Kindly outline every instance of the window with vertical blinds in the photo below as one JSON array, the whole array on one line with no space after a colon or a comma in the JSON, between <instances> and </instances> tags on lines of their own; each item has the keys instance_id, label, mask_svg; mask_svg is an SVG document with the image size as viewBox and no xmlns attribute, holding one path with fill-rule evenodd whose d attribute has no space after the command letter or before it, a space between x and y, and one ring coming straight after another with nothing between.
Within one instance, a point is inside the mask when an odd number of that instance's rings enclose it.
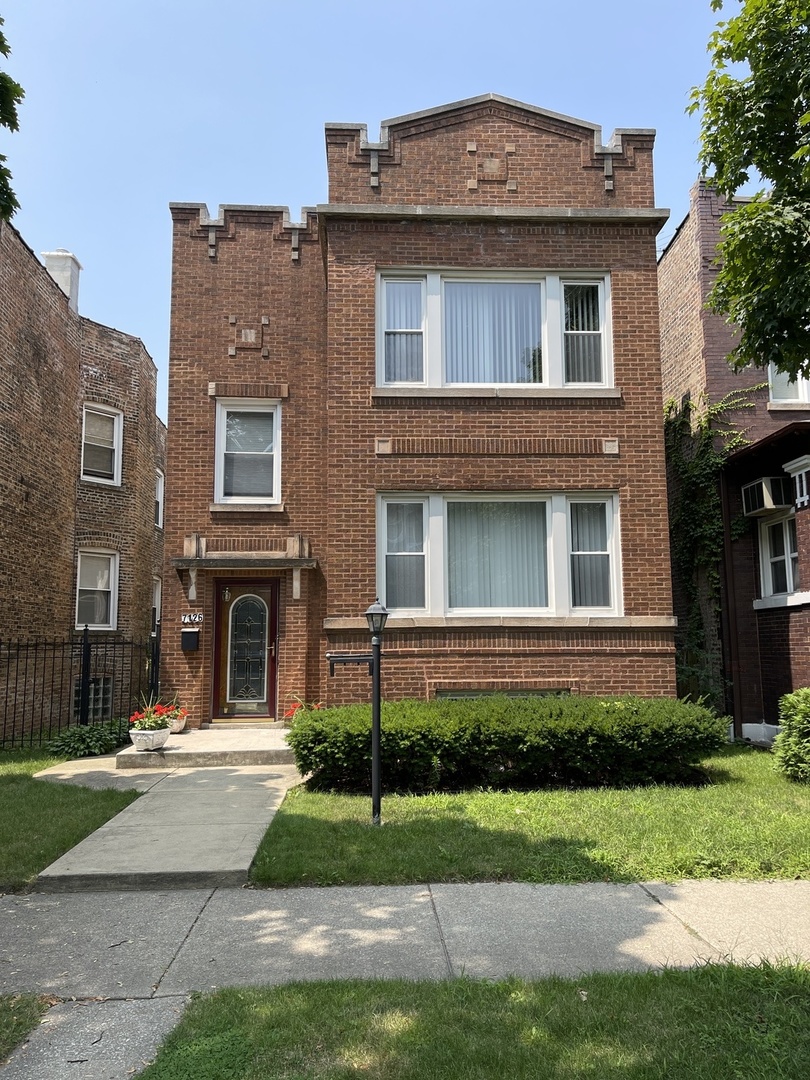
<instances>
[{"instance_id":1,"label":"window with vertical blinds","mask_svg":"<svg viewBox=\"0 0 810 1080\"><path fill-rule=\"evenodd\" d=\"M378 331L379 341L378 383L382 385L457 386L533 384L540 387L609 386L612 377L609 326L609 277L588 280L555 274L491 275L430 272L403 273L379 275Z\"/></svg>"},{"instance_id":2,"label":"window with vertical blinds","mask_svg":"<svg viewBox=\"0 0 810 1080\"><path fill-rule=\"evenodd\" d=\"M471 496L432 493L419 496L380 496L378 537L380 594L389 610L434 614L503 612L562 615L584 611L619 614L617 532L614 526L617 496L575 496L559 493L515 497L506 494Z\"/></svg>"}]
</instances>

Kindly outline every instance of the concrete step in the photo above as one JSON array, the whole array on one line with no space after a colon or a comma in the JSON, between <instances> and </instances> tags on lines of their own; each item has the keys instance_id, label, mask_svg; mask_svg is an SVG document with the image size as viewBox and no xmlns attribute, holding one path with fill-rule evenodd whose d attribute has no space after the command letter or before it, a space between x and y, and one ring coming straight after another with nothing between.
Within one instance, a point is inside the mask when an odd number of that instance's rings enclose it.
<instances>
[{"instance_id":1,"label":"concrete step","mask_svg":"<svg viewBox=\"0 0 810 1080\"><path fill-rule=\"evenodd\" d=\"M294 764L294 756L286 742L286 728L259 728L255 725L231 728L229 724L228 729L214 728L188 730L176 735L171 735L164 747L155 751L137 751L133 745L116 754L116 769L161 769Z\"/></svg>"}]
</instances>

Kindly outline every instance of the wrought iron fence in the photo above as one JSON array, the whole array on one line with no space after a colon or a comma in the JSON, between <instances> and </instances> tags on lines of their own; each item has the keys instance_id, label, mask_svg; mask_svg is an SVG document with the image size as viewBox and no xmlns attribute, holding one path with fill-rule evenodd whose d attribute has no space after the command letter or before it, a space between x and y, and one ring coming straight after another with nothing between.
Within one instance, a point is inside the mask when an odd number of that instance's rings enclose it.
<instances>
[{"instance_id":1,"label":"wrought iron fence","mask_svg":"<svg viewBox=\"0 0 810 1080\"><path fill-rule=\"evenodd\" d=\"M159 689L160 630L159 624L156 635L143 642L138 642L91 636L88 630L64 640L34 640L0 641L0 749L41 745L72 724L92 724L130 715L145 697L156 697Z\"/></svg>"}]
</instances>

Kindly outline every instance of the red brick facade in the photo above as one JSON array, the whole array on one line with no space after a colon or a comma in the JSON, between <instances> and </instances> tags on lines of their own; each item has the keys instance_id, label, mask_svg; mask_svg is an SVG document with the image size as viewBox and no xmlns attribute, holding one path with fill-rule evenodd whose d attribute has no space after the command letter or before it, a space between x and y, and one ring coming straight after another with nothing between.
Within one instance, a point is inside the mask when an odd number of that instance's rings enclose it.
<instances>
[{"instance_id":1,"label":"red brick facade","mask_svg":"<svg viewBox=\"0 0 810 1080\"><path fill-rule=\"evenodd\" d=\"M704 307L717 270L717 249L725 204L714 190L700 182L692 189L690 211L659 261L663 398L679 404L687 395L696 403L704 393L710 402L717 402L732 391L758 387L748 395L751 407L730 414L731 423L744 432L751 445L734 456L725 468L724 491L726 543L722 566L722 618L716 630L722 637L724 673L728 685L727 706L741 732L743 724L776 723L778 697L792 689L810 683L810 594L803 593L801 583L790 593L762 598L767 523L784 517L784 511L768 517L744 517L741 488L761 477L786 476L783 465L810 452L807 424L810 419L810 404L807 399L790 402L771 400L765 370L734 372L726 361L734 341L732 328ZM810 513L801 510L796 513L799 575L808 578L810 563ZM680 621L687 618L676 576L675 609Z\"/></svg>"},{"instance_id":2,"label":"red brick facade","mask_svg":"<svg viewBox=\"0 0 810 1080\"><path fill-rule=\"evenodd\" d=\"M0 639L65 637L74 629L76 618L77 557L81 549L115 552L118 565L117 636L142 638L150 633L154 578L162 578L163 532L155 526L156 469L165 469L165 427L155 415L156 367L139 339L81 317L70 306L66 296L12 226L0 222L0 453L0 547L6 587L0 590ZM83 405L93 403L121 412L120 484L102 484L82 479Z\"/></svg>"},{"instance_id":3,"label":"red brick facade","mask_svg":"<svg viewBox=\"0 0 810 1080\"><path fill-rule=\"evenodd\" d=\"M472 690L674 693L674 663L661 417L655 236L665 217L653 207L651 131L620 132L604 147L595 127L490 95L389 122L380 143L369 145L359 125L328 125L329 201L295 226L278 207L223 207L217 220L199 205L172 205L174 232L163 680L190 707L193 722L276 716L294 696L333 703L368 698L366 670L346 667L330 680L324 652L367 649L364 611L378 593L385 600L385 554L377 549L385 497L437 507L437 498L549 499L549 521L573 496L607 500L614 514L611 610L579 613L566 596L566 523L553 525L548 574L554 601L544 613L512 607L465 613L442 602L439 532L427 541L425 612L392 612L384 640L383 693L390 698ZM380 294L387 273L421 281L484 271L494 279L542 277L548 293L568 277L598 282L609 299L603 340L613 369L599 387L511 382L505 385L395 384L380 376ZM216 496L217 416L242 402L252 409L278 406L281 432L281 501L239 503ZM236 599L254 590L269 607L269 700L255 711L228 698L228 620ZM198 651L180 650L182 619L201 616Z\"/></svg>"}]
</instances>

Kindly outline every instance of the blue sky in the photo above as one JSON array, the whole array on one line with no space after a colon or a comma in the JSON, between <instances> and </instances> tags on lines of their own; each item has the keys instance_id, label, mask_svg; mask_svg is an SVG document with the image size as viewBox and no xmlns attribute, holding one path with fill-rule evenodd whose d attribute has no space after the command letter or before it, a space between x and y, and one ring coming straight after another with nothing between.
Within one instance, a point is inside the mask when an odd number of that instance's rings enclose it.
<instances>
[{"instance_id":1,"label":"blue sky","mask_svg":"<svg viewBox=\"0 0 810 1080\"><path fill-rule=\"evenodd\" d=\"M142 337L160 370L158 411L165 419L170 288L170 201L191 202L288 205L295 221L301 207L327 201L323 124L334 121L365 123L376 140L381 120L490 91L602 125L605 139L616 126L656 128L656 203L673 211L661 238L667 238L687 211L689 189L697 175L698 119L684 115L691 86L703 81L708 68L707 41L718 18L707 0L535 0L496 4L474 0L411 0L402 6L379 0L64 0L0 0L11 55L3 66L25 89L18 134L0 129L0 153L6 154L21 208L13 222L35 253L62 246L73 251L84 266L78 304L83 315Z\"/></svg>"}]
</instances>

